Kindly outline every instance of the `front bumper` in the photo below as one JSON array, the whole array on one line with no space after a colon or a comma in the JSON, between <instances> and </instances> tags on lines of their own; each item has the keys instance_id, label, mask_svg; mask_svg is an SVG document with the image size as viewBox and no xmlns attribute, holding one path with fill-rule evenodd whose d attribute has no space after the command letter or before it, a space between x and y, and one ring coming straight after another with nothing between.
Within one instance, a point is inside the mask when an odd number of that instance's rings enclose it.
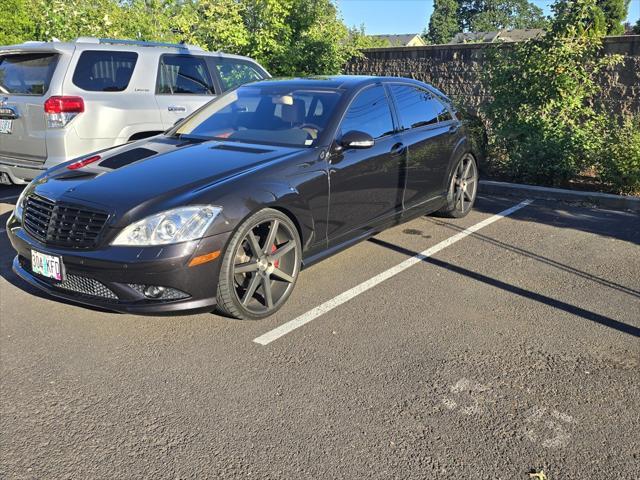
<instances>
[{"instance_id":1,"label":"front bumper","mask_svg":"<svg viewBox=\"0 0 640 480\"><path fill-rule=\"evenodd\" d=\"M196 241L174 245L151 247L119 247L109 246L96 250L75 250L54 248L44 245L27 234L12 214L7 224L7 233L13 247L18 253L12 264L14 272L31 285L51 295L71 301L104 309L126 313L159 315L191 311L211 311L215 305L221 257L213 261L192 267L187 266L193 257L220 250L224 251L230 233L219 234ZM60 282L33 273L31 269L31 250L61 257L64 267L65 278ZM169 293L162 299L148 299L143 293L145 286L162 286Z\"/></svg>"}]
</instances>

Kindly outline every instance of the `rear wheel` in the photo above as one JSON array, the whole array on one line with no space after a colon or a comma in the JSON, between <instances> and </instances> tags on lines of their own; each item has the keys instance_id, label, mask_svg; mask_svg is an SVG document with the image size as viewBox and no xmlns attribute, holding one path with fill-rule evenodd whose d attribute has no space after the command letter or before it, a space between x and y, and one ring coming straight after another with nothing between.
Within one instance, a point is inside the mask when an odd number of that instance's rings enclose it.
<instances>
[{"instance_id":1,"label":"rear wheel","mask_svg":"<svg viewBox=\"0 0 640 480\"><path fill-rule=\"evenodd\" d=\"M447 196L447 205L437 212L438 215L451 218L461 218L467 215L472 209L476 199L478 184L478 170L475 159L471 154L466 153L458 162L452 173Z\"/></svg>"},{"instance_id":2,"label":"rear wheel","mask_svg":"<svg viewBox=\"0 0 640 480\"><path fill-rule=\"evenodd\" d=\"M240 319L261 319L273 314L284 304L294 288L300 270L301 256L300 239L295 225L285 214L273 209L264 209L253 215L240 225L230 241L224 256L217 291L218 310L223 314Z\"/></svg>"}]
</instances>

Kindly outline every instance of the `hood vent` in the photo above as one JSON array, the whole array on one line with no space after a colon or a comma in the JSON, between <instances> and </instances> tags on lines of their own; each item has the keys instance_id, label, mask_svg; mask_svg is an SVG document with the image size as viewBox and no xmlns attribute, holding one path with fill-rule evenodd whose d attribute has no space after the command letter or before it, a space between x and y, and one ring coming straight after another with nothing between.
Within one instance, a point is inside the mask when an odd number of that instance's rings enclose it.
<instances>
[{"instance_id":1,"label":"hood vent","mask_svg":"<svg viewBox=\"0 0 640 480\"><path fill-rule=\"evenodd\" d=\"M143 159L156 155L159 152L144 148L135 148L105 159L99 165L102 167L112 169L117 169Z\"/></svg>"},{"instance_id":2,"label":"hood vent","mask_svg":"<svg viewBox=\"0 0 640 480\"><path fill-rule=\"evenodd\" d=\"M273 150L255 148L239 146L224 144L211 147L212 150L221 150L239 152L243 153L260 154L269 153L273 151Z\"/></svg>"}]
</instances>

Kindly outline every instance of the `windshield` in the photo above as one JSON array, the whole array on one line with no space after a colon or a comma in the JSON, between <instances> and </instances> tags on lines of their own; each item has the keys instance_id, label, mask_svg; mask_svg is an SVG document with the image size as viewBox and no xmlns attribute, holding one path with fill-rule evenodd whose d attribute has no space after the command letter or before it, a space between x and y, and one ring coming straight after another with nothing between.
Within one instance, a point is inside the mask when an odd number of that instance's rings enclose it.
<instances>
[{"instance_id":1,"label":"windshield","mask_svg":"<svg viewBox=\"0 0 640 480\"><path fill-rule=\"evenodd\" d=\"M27 54L12 54L4 56L0 56L0 93L22 95L44 95L49 88L49 84L57 63L58 55L51 53L31 53Z\"/></svg>"},{"instance_id":2,"label":"windshield","mask_svg":"<svg viewBox=\"0 0 640 480\"><path fill-rule=\"evenodd\" d=\"M276 85L241 87L212 102L189 119L174 132L176 136L200 139L220 139L256 143L292 146L313 146L326 126L340 97L340 93L335 90L318 90L294 89Z\"/></svg>"}]
</instances>

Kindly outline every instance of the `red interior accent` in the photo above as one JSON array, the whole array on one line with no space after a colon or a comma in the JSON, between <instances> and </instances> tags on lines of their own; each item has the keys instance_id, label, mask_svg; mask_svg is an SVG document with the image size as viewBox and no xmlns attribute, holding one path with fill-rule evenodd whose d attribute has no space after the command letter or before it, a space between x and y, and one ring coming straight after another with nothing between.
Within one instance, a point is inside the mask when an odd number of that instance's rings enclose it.
<instances>
[{"instance_id":1,"label":"red interior accent","mask_svg":"<svg viewBox=\"0 0 640 480\"><path fill-rule=\"evenodd\" d=\"M81 97L73 96L52 96L44 102L44 110L46 114L69 113L80 113L84 112L84 102Z\"/></svg>"},{"instance_id":2,"label":"red interior accent","mask_svg":"<svg viewBox=\"0 0 640 480\"><path fill-rule=\"evenodd\" d=\"M102 158L98 155L95 155L81 160L79 160L67 166L67 169L73 170L81 168L87 165L95 162L100 160Z\"/></svg>"}]
</instances>

